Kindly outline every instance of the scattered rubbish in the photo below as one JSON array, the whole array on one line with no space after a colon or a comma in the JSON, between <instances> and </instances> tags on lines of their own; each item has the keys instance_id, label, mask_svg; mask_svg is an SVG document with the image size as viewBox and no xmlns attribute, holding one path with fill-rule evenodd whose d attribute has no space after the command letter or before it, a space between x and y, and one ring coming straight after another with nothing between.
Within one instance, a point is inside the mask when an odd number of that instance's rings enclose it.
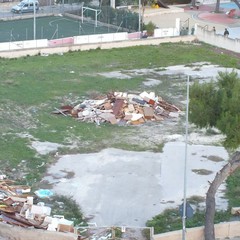
<instances>
[{"instance_id":1,"label":"scattered rubbish","mask_svg":"<svg viewBox=\"0 0 240 240\"><path fill-rule=\"evenodd\" d=\"M45 162L43 162L39 165L37 165L37 168L40 168L44 166L45 164Z\"/></svg>"},{"instance_id":2,"label":"scattered rubbish","mask_svg":"<svg viewBox=\"0 0 240 240\"><path fill-rule=\"evenodd\" d=\"M2 180L6 178L6 176L0 169L0 175L1 179L0 180Z\"/></svg>"},{"instance_id":3,"label":"scattered rubbish","mask_svg":"<svg viewBox=\"0 0 240 240\"><path fill-rule=\"evenodd\" d=\"M1 169L0 172L0 180L2 180L6 178L6 175L2 173Z\"/></svg>"},{"instance_id":4,"label":"scattered rubbish","mask_svg":"<svg viewBox=\"0 0 240 240\"><path fill-rule=\"evenodd\" d=\"M240 207L232 207L231 209L231 213L232 215L236 215L239 216L240 214Z\"/></svg>"},{"instance_id":5,"label":"scattered rubbish","mask_svg":"<svg viewBox=\"0 0 240 240\"><path fill-rule=\"evenodd\" d=\"M40 54L41 56L45 56L46 57L50 55L47 53L41 52Z\"/></svg>"},{"instance_id":6,"label":"scattered rubbish","mask_svg":"<svg viewBox=\"0 0 240 240\"><path fill-rule=\"evenodd\" d=\"M179 116L180 109L174 105L167 102L160 97L156 96L154 92L147 93L149 92L145 91L139 94L134 94L123 92L116 92L108 93L106 96L102 96L96 99L88 99L74 106L66 105L56 109L51 113L57 114L61 114L65 116L71 116L81 121L94 122L98 125L102 123L107 122L113 124L123 125L128 124L134 125L138 124L142 124L148 121L161 121L167 118L175 118Z\"/></svg>"},{"instance_id":7,"label":"scattered rubbish","mask_svg":"<svg viewBox=\"0 0 240 240\"><path fill-rule=\"evenodd\" d=\"M74 226L74 221L65 219L64 215L51 215L52 210L50 206L45 205L45 203L41 201L37 203L38 199L35 195L30 195L31 189L29 186L19 185L15 185L14 181L7 179L3 180L0 180L0 221L3 223L12 225L20 227L32 229L32 228L55 232L59 232L75 234L77 239L85 239L100 240L115 239L116 232L120 231L124 234L129 235L129 239L134 239L130 235L134 236L135 230L125 227L97 227L97 223L88 223L87 225L83 222L78 225ZM47 189L41 189L35 192L40 193L41 196L49 196L53 193ZM64 202L58 202L59 205L64 205ZM128 239L124 237L123 239Z\"/></svg>"},{"instance_id":8,"label":"scattered rubbish","mask_svg":"<svg viewBox=\"0 0 240 240\"><path fill-rule=\"evenodd\" d=\"M65 219L63 215L55 215L51 216L51 207L45 206L45 202L39 202L36 204L33 202L38 198L30 195L31 189L29 186L19 185L15 185L15 182L7 179L5 180L0 180L0 220L1 222L9 224L26 228L34 228L52 231L65 232L74 232L74 222L69 220ZM38 197L48 197L52 196L53 194L50 190L46 189L41 189L35 192Z\"/></svg>"}]
</instances>

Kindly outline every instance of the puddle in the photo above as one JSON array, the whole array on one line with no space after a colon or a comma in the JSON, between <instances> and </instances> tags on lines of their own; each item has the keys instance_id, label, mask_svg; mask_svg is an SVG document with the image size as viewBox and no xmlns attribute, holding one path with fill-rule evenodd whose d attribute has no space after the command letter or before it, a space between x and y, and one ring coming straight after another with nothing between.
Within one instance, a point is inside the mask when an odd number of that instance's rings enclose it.
<instances>
[{"instance_id":1,"label":"puddle","mask_svg":"<svg viewBox=\"0 0 240 240\"><path fill-rule=\"evenodd\" d=\"M55 193L73 197L81 207L86 216L93 215L92 221L97 223L98 226L128 225L129 226L144 226L146 221L168 208L177 207L182 203L184 184L185 144L182 142L168 142L163 149L163 153L125 151L117 149L105 149L97 153L86 154L66 155L60 158L57 163L48 169L48 175L44 180L51 182ZM221 169L225 162L213 162L206 157L211 156L217 156L228 160L228 154L223 147L196 145L188 145L187 175L187 197L196 196L204 198L209 186L209 181L212 181L217 171ZM227 209L227 202L223 197L225 185L223 184L216 198L216 205L217 209ZM60 179L56 179L56 174L65 172L73 172L71 178L64 177ZM193 172L197 169L204 169L209 174L200 174ZM138 219L137 223L134 219Z\"/></svg>"},{"instance_id":2,"label":"puddle","mask_svg":"<svg viewBox=\"0 0 240 240\"><path fill-rule=\"evenodd\" d=\"M219 72L229 72L236 71L240 76L240 70L231 68L226 68L206 62L201 62L197 63L194 63L190 65L179 65L156 69L139 69L127 70L129 71L124 70L124 72L118 71L103 73L99 74L107 78L129 79L140 75L145 75L154 74L155 76L172 75L187 75L193 78L197 78L201 81L203 81L208 82L217 77ZM148 80L144 82L144 85L149 86L160 84L161 84L161 81L157 79L151 79L153 80Z\"/></svg>"}]
</instances>

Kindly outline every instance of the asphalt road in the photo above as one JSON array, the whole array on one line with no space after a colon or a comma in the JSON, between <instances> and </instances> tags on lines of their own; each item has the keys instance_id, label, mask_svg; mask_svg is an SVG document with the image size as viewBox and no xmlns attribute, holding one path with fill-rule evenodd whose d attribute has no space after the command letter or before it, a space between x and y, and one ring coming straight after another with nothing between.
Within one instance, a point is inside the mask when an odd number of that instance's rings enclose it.
<instances>
[{"instance_id":1,"label":"asphalt road","mask_svg":"<svg viewBox=\"0 0 240 240\"><path fill-rule=\"evenodd\" d=\"M60 14L64 13L66 11L78 10L81 9L81 5L77 4L67 4L63 5L59 4L60 5L45 6L41 6L39 10L36 14L36 15L41 14L50 14L48 13ZM11 12L11 8L12 6L17 4L19 2L11 2L7 3L0 3L0 18L12 18L22 16L30 16L34 14L32 13L25 13L21 14L13 13Z\"/></svg>"}]
</instances>

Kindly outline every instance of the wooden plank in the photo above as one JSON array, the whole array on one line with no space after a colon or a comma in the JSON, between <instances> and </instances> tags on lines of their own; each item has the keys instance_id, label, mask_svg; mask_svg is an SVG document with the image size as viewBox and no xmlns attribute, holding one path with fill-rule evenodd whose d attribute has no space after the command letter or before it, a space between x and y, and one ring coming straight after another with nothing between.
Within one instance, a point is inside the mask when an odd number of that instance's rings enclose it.
<instances>
[{"instance_id":1,"label":"wooden plank","mask_svg":"<svg viewBox=\"0 0 240 240\"><path fill-rule=\"evenodd\" d=\"M124 102L124 100L122 99L116 99L116 100L113 106L113 113L116 117L122 114L122 110Z\"/></svg>"},{"instance_id":2,"label":"wooden plank","mask_svg":"<svg viewBox=\"0 0 240 240\"><path fill-rule=\"evenodd\" d=\"M140 118L140 119L132 121L131 120L131 124L136 125L142 124L146 122L145 121L143 118Z\"/></svg>"},{"instance_id":3,"label":"wooden plank","mask_svg":"<svg viewBox=\"0 0 240 240\"><path fill-rule=\"evenodd\" d=\"M101 118L105 120L106 121L110 122L112 124L116 124L117 122L117 120L114 114L110 113L102 113L98 116Z\"/></svg>"},{"instance_id":4,"label":"wooden plank","mask_svg":"<svg viewBox=\"0 0 240 240\"><path fill-rule=\"evenodd\" d=\"M154 117L156 121L163 121L164 119L164 118L156 114L154 114Z\"/></svg>"},{"instance_id":5,"label":"wooden plank","mask_svg":"<svg viewBox=\"0 0 240 240\"><path fill-rule=\"evenodd\" d=\"M126 114L124 118L124 120L128 121L132 119L132 114Z\"/></svg>"},{"instance_id":6,"label":"wooden plank","mask_svg":"<svg viewBox=\"0 0 240 240\"><path fill-rule=\"evenodd\" d=\"M128 106L129 112L134 112L135 110L134 105L133 104L129 104Z\"/></svg>"},{"instance_id":7,"label":"wooden plank","mask_svg":"<svg viewBox=\"0 0 240 240\"><path fill-rule=\"evenodd\" d=\"M145 118L149 120L153 118L154 116L154 111L152 107L143 107L144 115Z\"/></svg>"},{"instance_id":8,"label":"wooden plank","mask_svg":"<svg viewBox=\"0 0 240 240\"><path fill-rule=\"evenodd\" d=\"M105 110L109 110L112 109L112 105L111 105L110 101L106 101L108 102L104 103L104 105L103 105Z\"/></svg>"}]
</instances>

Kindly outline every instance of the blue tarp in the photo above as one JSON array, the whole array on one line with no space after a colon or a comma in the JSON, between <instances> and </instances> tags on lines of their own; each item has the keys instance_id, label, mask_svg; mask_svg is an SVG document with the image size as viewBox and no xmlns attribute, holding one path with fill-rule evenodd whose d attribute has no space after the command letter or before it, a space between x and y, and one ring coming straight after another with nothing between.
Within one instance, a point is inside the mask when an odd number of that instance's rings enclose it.
<instances>
[{"instance_id":1,"label":"blue tarp","mask_svg":"<svg viewBox=\"0 0 240 240\"><path fill-rule=\"evenodd\" d=\"M43 198L47 198L52 196L53 194L53 192L48 189L40 189L36 191L35 192L35 193L38 197Z\"/></svg>"}]
</instances>

